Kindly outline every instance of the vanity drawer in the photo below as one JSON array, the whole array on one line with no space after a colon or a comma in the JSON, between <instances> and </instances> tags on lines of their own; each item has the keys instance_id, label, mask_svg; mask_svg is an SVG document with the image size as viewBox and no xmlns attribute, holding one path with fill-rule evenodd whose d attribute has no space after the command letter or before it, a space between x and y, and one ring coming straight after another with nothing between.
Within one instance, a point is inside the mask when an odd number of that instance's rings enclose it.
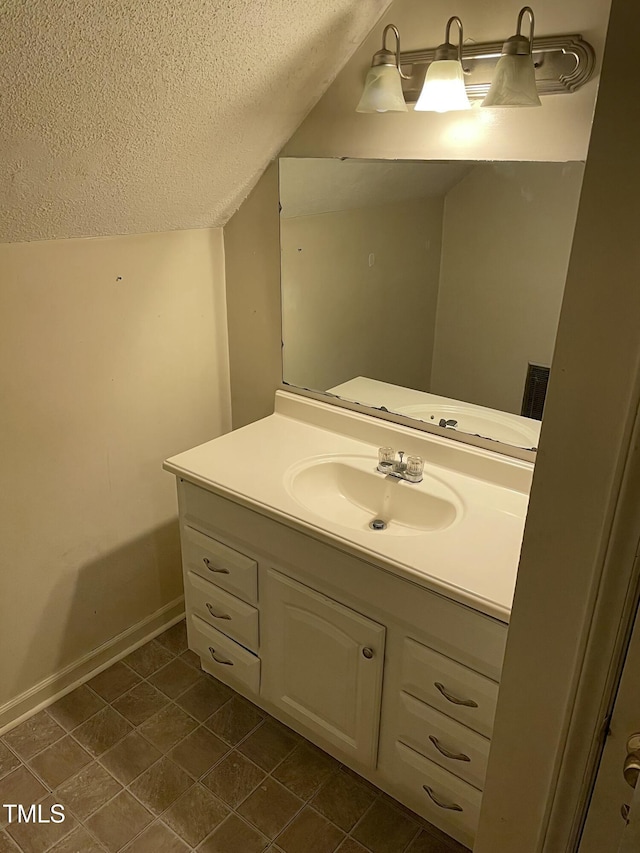
<instances>
[{"instance_id":1,"label":"vanity drawer","mask_svg":"<svg viewBox=\"0 0 640 853\"><path fill-rule=\"evenodd\" d=\"M490 745L489 740L406 693L402 692L400 696L396 739L462 779L480 789L483 787Z\"/></svg>"},{"instance_id":2,"label":"vanity drawer","mask_svg":"<svg viewBox=\"0 0 640 853\"><path fill-rule=\"evenodd\" d=\"M257 652L259 643L259 611L254 607L246 603L192 572L188 571L185 577L185 594L187 609L194 612L204 620L228 636L252 651Z\"/></svg>"},{"instance_id":3,"label":"vanity drawer","mask_svg":"<svg viewBox=\"0 0 640 853\"><path fill-rule=\"evenodd\" d=\"M195 614L191 614L187 622L189 647L200 656L203 669L231 686L240 683L254 693L258 693L260 684L260 659L220 632L206 623Z\"/></svg>"},{"instance_id":4,"label":"vanity drawer","mask_svg":"<svg viewBox=\"0 0 640 853\"><path fill-rule=\"evenodd\" d=\"M257 561L188 526L182 526L182 537L183 557L185 576L190 570L209 581L251 603L257 603Z\"/></svg>"},{"instance_id":5,"label":"vanity drawer","mask_svg":"<svg viewBox=\"0 0 640 853\"><path fill-rule=\"evenodd\" d=\"M396 775L402 780L401 784L404 794L402 799L409 807L435 825L439 827L467 846L472 848L479 817L482 795L480 791L438 766L404 744L396 742Z\"/></svg>"},{"instance_id":6,"label":"vanity drawer","mask_svg":"<svg viewBox=\"0 0 640 853\"><path fill-rule=\"evenodd\" d=\"M495 682L409 638L405 638L402 661L401 689L487 737L491 737L499 685Z\"/></svg>"}]
</instances>

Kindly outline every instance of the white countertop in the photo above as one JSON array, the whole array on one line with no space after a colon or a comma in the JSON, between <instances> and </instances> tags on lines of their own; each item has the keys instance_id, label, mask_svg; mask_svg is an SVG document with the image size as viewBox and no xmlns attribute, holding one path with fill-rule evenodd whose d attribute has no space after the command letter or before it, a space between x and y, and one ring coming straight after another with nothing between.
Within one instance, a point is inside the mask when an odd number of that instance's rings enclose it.
<instances>
[{"instance_id":1,"label":"white countertop","mask_svg":"<svg viewBox=\"0 0 640 853\"><path fill-rule=\"evenodd\" d=\"M394 573L504 622L509 620L526 513L532 465L382 421L283 392L276 393L276 414L166 460L164 468L177 476L326 541L346 551L367 558ZM386 443L424 457L426 472L443 481L455 492L463 507L459 520L445 529L404 536L344 527L322 518L298 502L286 487L287 472L302 461L334 455L370 456L373 469L377 461L377 448Z\"/></svg>"}]
</instances>

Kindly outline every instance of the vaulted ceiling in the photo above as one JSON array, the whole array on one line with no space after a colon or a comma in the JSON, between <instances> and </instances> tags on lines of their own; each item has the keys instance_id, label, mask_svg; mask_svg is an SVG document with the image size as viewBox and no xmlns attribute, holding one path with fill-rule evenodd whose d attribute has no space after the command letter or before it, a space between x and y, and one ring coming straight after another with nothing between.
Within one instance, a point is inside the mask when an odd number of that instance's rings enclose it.
<instances>
[{"instance_id":1,"label":"vaulted ceiling","mask_svg":"<svg viewBox=\"0 0 640 853\"><path fill-rule=\"evenodd\" d=\"M2 56L0 72L0 242L123 234L224 225L249 191L270 159L277 153L388 6L389 0L54 0L8 0L0 5L2 20Z\"/></svg>"}]
</instances>

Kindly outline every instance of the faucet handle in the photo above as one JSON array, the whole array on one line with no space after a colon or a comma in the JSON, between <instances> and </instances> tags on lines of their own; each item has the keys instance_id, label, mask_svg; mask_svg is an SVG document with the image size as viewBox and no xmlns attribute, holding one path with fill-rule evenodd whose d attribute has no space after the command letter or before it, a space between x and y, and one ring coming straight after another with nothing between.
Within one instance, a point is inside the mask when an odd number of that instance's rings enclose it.
<instances>
[{"instance_id":1,"label":"faucet handle","mask_svg":"<svg viewBox=\"0 0 640 853\"><path fill-rule=\"evenodd\" d=\"M387 446L383 446L378 448L378 460L379 466L388 467L392 466L395 460L395 449L391 447Z\"/></svg>"},{"instance_id":2,"label":"faucet handle","mask_svg":"<svg viewBox=\"0 0 640 853\"><path fill-rule=\"evenodd\" d=\"M422 479L424 468L424 459L419 456L407 456L406 470L408 475Z\"/></svg>"}]
</instances>

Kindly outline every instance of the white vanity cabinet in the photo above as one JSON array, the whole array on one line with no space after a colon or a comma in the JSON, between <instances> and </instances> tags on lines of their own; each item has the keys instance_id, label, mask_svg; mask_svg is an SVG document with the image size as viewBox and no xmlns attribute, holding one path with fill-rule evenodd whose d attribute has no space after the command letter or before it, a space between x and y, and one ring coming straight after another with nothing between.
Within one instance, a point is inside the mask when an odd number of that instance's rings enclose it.
<instances>
[{"instance_id":1,"label":"white vanity cabinet","mask_svg":"<svg viewBox=\"0 0 640 853\"><path fill-rule=\"evenodd\" d=\"M310 729L318 731L329 742L362 767L374 769L376 765L384 655L385 627L269 567L265 573L260 590L262 642L262 669L261 696Z\"/></svg>"},{"instance_id":2,"label":"white vanity cabinet","mask_svg":"<svg viewBox=\"0 0 640 853\"><path fill-rule=\"evenodd\" d=\"M178 487L189 645L200 657L204 668L468 847L472 847L479 811L507 630L507 625L386 570L385 566L335 547L307 532L179 478Z\"/></svg>"}]
</instances>

